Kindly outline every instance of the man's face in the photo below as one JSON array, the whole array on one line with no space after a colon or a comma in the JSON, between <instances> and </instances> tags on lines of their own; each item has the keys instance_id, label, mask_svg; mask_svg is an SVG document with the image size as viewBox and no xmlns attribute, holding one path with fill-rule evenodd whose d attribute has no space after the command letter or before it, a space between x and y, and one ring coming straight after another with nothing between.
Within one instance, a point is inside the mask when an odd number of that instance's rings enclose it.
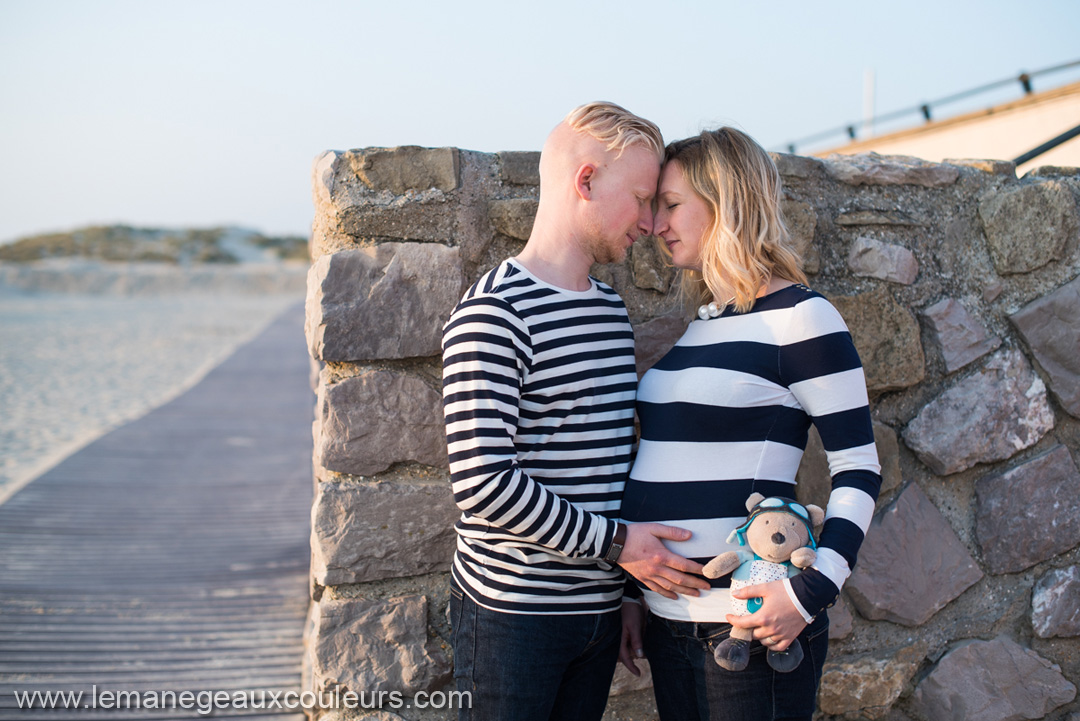
<instances>
[{"instance_id":1,"label":"man's face","mask_svg":"<svg viewBox=\"0 0 1080 721\"><path fill-rule=\"evenodd\" d=\"M654 152L642 146L632 146L598 170L592 185L593 191L591 213L586 227L585 248L597 263L619 262L624 258L628 249L639 237L651 234L653 225L652 200L655 194L660 171L659 160Z\"/></svg>"}]
</instances>

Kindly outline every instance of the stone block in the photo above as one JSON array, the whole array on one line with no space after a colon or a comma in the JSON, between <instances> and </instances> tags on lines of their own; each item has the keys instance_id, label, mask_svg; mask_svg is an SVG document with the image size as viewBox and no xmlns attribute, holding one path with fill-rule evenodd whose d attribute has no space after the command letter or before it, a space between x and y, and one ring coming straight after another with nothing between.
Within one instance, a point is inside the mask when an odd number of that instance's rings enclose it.
<instances>
[{"instance_id":1,"label":"stone block","mask_svg":"<svg viewBox=\"0 0 1080 721\"><path fill-rule=\"evenodd\" d=\"M1004 275L1030 272L1064 256L1067 245L1074 243L1080 229L1080 222L1075 199L1068 187L1057 181L1052 180L994 192L979 200L978 212L984 227L992 260L998 273Z\"/></svg>"},{"instance_id":2,"label":"stone block","mask_svg":"<svg viewBox=\"0 0 1080 721\"><path fill-rule=\"evenodd\" d=\"M850 331L864 367L868 391L873 394L910 387L922 381L925 375L925 358L921 344L919 324L911 312L899 305L885 287L879 287L872 291L851 296L837 296L830 299L844 319Z\"/></svg>"},{"instance_id":3,"label":"stone block","mask_svg":"<svg viewBox=\"0 0 1080 721\"><path fill-rule=\"evenodd\" d=\"M1010 317L1047 376L1050 390L1065 410L1072 416L1080 418L1080 276L1045 296L1029 304Z\"/></svg>"},{"instance_id":4,"label":"stone block","mask_svg":"<svg viewBox=\"0 0 1080 721\"><path fill-rule=\"evenodd\" d=\"M815 158L782 153L769 152L781 176L798 178L803 179L812 177L822 166L822 162Z\"/></svg>"},{"instance_id":5,"label":"stone block","mask_svg":"<svg viewBox=\"0 0 1080 721\"><path fill-rule=\"evenodd\" d=\"M313 675L315 691L331 694L335 686L371 698L371 694L398 692L407 695L439 689L452 678L451 665L437 643L428 637L427 616L427 598L419 594L382 600L356 599L325 599L318 603L314 616L314 629L311 641L313 652Z\"/></svg>"},{"instance_id":6,"label":"stone block","mask_svg":"<svg viewBox=\"0 0 1080 721\"><path fill-rule=\"evenodd\" d=\"M1054 427L1054 417L1044 385L1019 349L1009 349L997 353L977 372L963 379L925 406L903 431L903 439L922 461L938 475L957 473L980 463L990 463L1004 460L1033 445Z\"/></svg>"},{"instance_id":7,"label":"stone block","mask_svg":"<svg viewBox=\"0 0 1080 721\"><path fill-rule=\"evenodd\" d=\"M456 541L453 525L460 514L454 503L449 484L428 484L399 482L367 483L322 482L318 484L312 514L312 573L317 583L325 586L413 576L449 570Z\"/></svg>"},{"instance_id":8,"label":"stone block","mask_svg":"<svg viewBox=\"0 0 1080 721\"><path fill-rule=\"evenodd\" d=\"M1037 581L1033 590L1032 605L1032 625L1037 635L1042 638L1080 636L1080 566L1074 565L1070 567L1051 570Z\"/></svg>"},{"instance_id":9,"label":"stone block","mask_svg":"<svg viewBox=\"0 0 1080 721\"><path fill-rule=\"evenodd\" d=\"M507 151L498 153L501 182L517 185L531 185L538 186L540 182L539 170L540 152Z\"/></svg>"},{"instance_id":10,"label":"stone block","mask_svg":"<svg viewBox=\"0 0 1080 721\"><path fill-rule=\"evenodd\" d=\"M929 721L1016 721L1041 718L1075 698L1077 688L1063 676L1058 666L1006 638L1000 638L990 641L972 641L948 653L917 687L912 698L913 709Z\"/></svg>"},{"instance_id":11,"label":"stone block","mask_svg":"<svg viewBox=\"0 0 1080 721\"><path fill-rule=\"evenodd\" d=\"M849 597L862 617L873 620L886 620L906 626L920 626L983 577L983 573L946 520L917 484L911 482L893 504L874 518L860 551L857 565L844 587Z\"/></svg>"},{"instance_id":12,"label":"stone block","mask_svg":"<svg viewBox=\"0 0 1080 721\"><path fill-rule=\"evenodd\" d=\"M811 426L808 435L808 441L796 477L796 497L802 504L813 504L826 508L832 485L827 456L816 428ZM899 445L895 431L887 425L873 420L872 425L881 469L882 483L879 496L883 497L900 486L902 480L899 462Z\"/></svg>"},{"instance_id":13,"label":"stone block","mask_svg":"<svg viewBox=\"0 0 1080 721\"><path fill-rule=\"evenodd\" d=\"M883 210L863 209L839 214L834 220L836 225L845 226L882 225L889 226L917 226L926 225L925 221L899 210Z\"/></svg>"},{"instance_id":14,"label":"stone block","mask_svg":"<svg viewBox=\"0 0 1080 721\"><path fill-rule=\"evenodd\" d=\"M338 252L320 257L309 271L305 330L311 357L325 361L348 361L432 356L441 353L441 329L462 294L464 276L458 250L439 245L408 243L386 243L376 247Z\"/></svg>"},{"instance_id":15,"label":"stone block","mask_svg":"<svg viewBox=\"0 0 1080 721\"><path fill-rule=\"evenodd\" d=\"M824 668L819 690L819 707L821 712L830 715L857 714L859 718L879 721L884 719L916 673L926 652L923 644L890 651L845 658L839 661L827 661Z\"/></svg>"},{"instance_id":16,"label":"stone block","mask_svg":"<svg viewBox=\"0 0 1080 721\"><path fill-rule=\"evenodd\" d=\"M538 206L538 200L530 198L516 198L511 199L494 200L489 203L489 217L493 227L497 232L519 240L529 240Z\"/></svg>"},{"instance_id":17,"label":"stone block","mask_svg":"<svg viewBox=\"0 0 1080 721\"><path fill-rule=\"evenodd\" d=\"M367 198L360 199L347 195L340 199L336 206L341 230L354 239L389 239L424 242L446 242L455 237L457 220L454 209L441 192L436 191L413 197L397 197L385 202L375 202Z\"/></svg>"},{"instance_id":18,"label":"stone block","mask_svg":"<svg viewBox=\"0 0 1080 721\"><path fill-rule=\"evenodd\" d=\"M668 257L660 250L658 241L652 237L640 239L631 246L628 255L632 279L636 287L644 289L653 290L663 293L667 291L674 276L674 269Z\"/></svg>"},{"instance_id":19,"label":"stone block","mask_svg":"<svg viewBox=\"0 0 1080 721\"><path fill-rule=\"evenodd\" d=\"M987 569L994 574L1018 572L1080 545L1080 475L1067 448L1059 445L1013 468L981 478L976 484L976 532Z\"/></svg>"},{"instance_id":20,"label":"stone block","mask_svg":"<svg viewBox=\"0 0 1080 721\"><path fill-rule=\"evenodd\" d=\"M812 275L820 272L820 251L814 242L817 223L817 215L815 209L808 203L785 198L781 202L781 208L784 220L789 232L794 250L799 254L803 261L803 268L805 272Z\"/></svg>"},{"instance_id":21,"label":"stone block","mask_svg":"<svg viewBox=\"0 0 1080 721\"><path fill-rule=\"evenodd\" d=\"M852 245L847 260L848 266L855 275L875 278L905 285L911 285L918 275L919 264L911 251L896 244L884 243L868 237L859 237Z\"/></svg>"},{"instance_id":22,"label":"stone block","mask_svg":"<svg viewBox=\"0 0 1080 721\"><path fill-rule=\"evenodd\" d=\"M689 321L685 314L673 314L655 318L634 327L636 366L638 375L641 376L667 353L686 329Z\"/></svg>"},{"instance_id":23,"label":"stone block","mask_svg":"<svg viewBox=\"0 0 1080 721\"><path fill-rule=\"evenodd\" d=\"M999 338L990 336L983 324L971 315L961 303L951 298L946 298L928 307L923 313L930 326L935 342L944 359L947 371L951 373L974 361L999 347L1001 342Z\"/></svg>"},{"instance_id":24,"label":"stone block","mask_svg":"<svg viewBox=\"0 0 1080 721\"><path fill-rule=\"evenodd\" d=\"M374 190L388 190L398 196L411 190L420 191L435 188L446 192L459 187L460 161L458 148L424 148L416 146L400 146L393 148L368 148L350 151L346 156L352 171L365 185Z\"/></svg>"},{"instance_id":25,"label":"stone block","mask_svg":"<svg viewBox=\"0 0 1080 721\"><path fill-rule=\"evenodd\" d=\"M952 165L973 168L994 175L1001 175L1015 177L1016 171L1016 164L1010 161L987 159L946 159L942 162Z\"/></svg>"},{"instance_id":26,"label":"stone block","mask_svg":"<svg viewBox=\"0 0 1080 721\"><path fill-rule=\"evenodd\" d=\"M323 387L320 392L317 413L321 426L315 450L316 463L331 471L359 475L370 475L384 471L395 463L412 461L433 466L444 466L447 462L441 394L416 377L390 371L373 370Z\"/></svg>"},{"instance_id":27,"label":"stone block","mask_svg":"<svg viewBox=\"0 0 1080 721\"><path fill-rule=\"evenodd\" d=\"M876 153L868 153L848 156L836 154L830 155L822 161L829 175L843 183L856 186L865 185L916 185L926 187L941 187L953 184L959 177L959 170L952 166L930 162L907 156L883 156Z\"/></svg>"}]
</instances>

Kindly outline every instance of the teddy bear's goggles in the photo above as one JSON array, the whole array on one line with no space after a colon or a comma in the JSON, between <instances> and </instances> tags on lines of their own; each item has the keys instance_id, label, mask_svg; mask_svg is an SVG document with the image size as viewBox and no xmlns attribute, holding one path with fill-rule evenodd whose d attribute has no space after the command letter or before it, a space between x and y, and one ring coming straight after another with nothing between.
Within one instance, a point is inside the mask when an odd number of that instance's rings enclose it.
<instances>
[{"instance_id":1,"label":"teddy bear's goggles","mask_svg":"<svg viewBox=\"0 0 1080 721\"><path fill-rule=\"evenodd\" d=\"M817 546L815 541L809 512L803 505L792 499L776 496L763 499L751 509L746 521L743 525L734 532L741 547L747 545L745 535L747 530L757 516L767 512L784 512L799 518L806 525L809 536L808 546L816 550Z\"/></svg>"}]
</instances>

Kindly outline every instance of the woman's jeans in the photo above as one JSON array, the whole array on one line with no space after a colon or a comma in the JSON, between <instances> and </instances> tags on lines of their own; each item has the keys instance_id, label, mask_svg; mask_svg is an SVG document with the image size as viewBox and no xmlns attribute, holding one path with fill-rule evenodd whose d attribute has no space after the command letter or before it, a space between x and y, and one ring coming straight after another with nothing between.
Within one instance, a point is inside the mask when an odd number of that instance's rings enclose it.
<instances>
[{"instance_id":1,"label":"woman's jeans","mask_svg":"<svg viewBox=\"0 0 1080 721\"><path fill-rule=\"evenodd\" d=\"M713 652L716 646L728 637L731 627L728 623L698 623L666 620L652 614L648 616L644 641L644 649L650 665L659 715L663 721L810 721L815 707L817 690L828 648L828 620L824 611L798 637L805 655L799 667L789 673L777 673L766 662L766 648L756 641L751 644L749 666L741 672L727 671L715 662Z\"/></svg>"},{"instance_id":2,"label":"woman's jeans","mask_svg":"<svg viewBox=\"0 0 1080 721\"><path fill-rule=\"evenodd\" d=\"M461 721L599 721L605 708L618 654L621 637L621 614L618 610L601 614L565 615L523 615L491 611L473 602L456 584L451 584L450 607L455 674L458 691L471 693L471 705L464 701L458 715Z\"/></svg>"}]
</instances>

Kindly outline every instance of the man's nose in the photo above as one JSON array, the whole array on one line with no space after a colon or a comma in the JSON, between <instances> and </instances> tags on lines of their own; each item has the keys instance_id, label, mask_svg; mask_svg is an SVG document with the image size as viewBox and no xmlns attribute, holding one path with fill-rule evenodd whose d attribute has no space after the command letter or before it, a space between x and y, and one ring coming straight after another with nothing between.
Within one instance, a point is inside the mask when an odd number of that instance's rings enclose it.
<instances>
[{"instance_id":1,"label":"man's nose","mask_svg":"<svg viewBox=\"0 0 1080 721\"><path fill-rule=\"evenodd\" d=\"M652 235L652 208L642 208L642 215L639 216L637 220L637 229L644 235Z\"/></svg>"}]
</instances>

